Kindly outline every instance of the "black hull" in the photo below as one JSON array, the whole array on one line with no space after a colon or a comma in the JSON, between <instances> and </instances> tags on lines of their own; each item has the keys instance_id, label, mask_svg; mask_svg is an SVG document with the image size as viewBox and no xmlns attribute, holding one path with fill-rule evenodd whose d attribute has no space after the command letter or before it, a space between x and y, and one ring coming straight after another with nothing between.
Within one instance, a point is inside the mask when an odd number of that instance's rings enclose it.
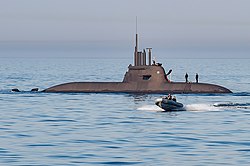
<instances>
[{"instance_id":1,"label":"black hull","mask_svg":"<svg viewBox=\"0 0 250 166\"><path fill-rule=\"evenodd\" d=\"M176 102L172 100L164 99L159 99L161 100L156 100L155 104L166 111L170 112L179 111L186 111L185 108L184 108L182 103Z\"/></svg>"}]
</instances>

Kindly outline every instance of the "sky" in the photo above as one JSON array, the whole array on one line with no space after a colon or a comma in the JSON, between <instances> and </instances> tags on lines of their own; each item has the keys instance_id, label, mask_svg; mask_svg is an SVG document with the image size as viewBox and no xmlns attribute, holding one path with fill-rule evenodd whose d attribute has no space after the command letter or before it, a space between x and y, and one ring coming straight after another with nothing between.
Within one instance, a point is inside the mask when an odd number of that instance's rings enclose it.
<instances>
[{"instance_id":1,"label":"sky","mask_svg":"<svg viewBox=\"0 0 250 166\"><path fill-rule=\"evenodd\" d=\"M96 45L112 46L128 48L134 46L134 38L136 31L136 16L137 18L137 31L140 36L140 47L152 47L161 50L180 50L184 51L191 50L213 50L230 52L234 58L239 51L242 58L250 58L250 0L154 0L150 1L140 0L0 0L0 43L13 42L81 42Z\"/></svg>"}]
</instances>

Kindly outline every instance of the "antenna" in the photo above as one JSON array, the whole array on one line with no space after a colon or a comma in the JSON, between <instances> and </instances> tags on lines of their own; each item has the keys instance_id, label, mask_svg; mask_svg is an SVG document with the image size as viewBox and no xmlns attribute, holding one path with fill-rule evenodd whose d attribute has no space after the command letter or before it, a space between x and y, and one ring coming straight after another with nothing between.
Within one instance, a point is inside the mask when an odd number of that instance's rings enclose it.
<instances>
[{"instance_id":1,"label":"antenna","mask_svg":"<svg viewBox=\"0 0 250 166\"><path fill-rule=\"evenodd\" d=\"M137 27L137 15L136 18L136 42L134 54L134 65L137 66L138 64L138 40Z\"/></svg>"},{"instance_id":2,"label":"antenna","mask_svg":"<svg viewBox=\"0 0 250 166\"><path fill-rule=\"evenodd\" d=\"M137 15L136 17L136 53L138 50L138 38L137 27L138 29L137 22Z\"/></svg>"},{"instance_id":3,"label":"antenna","mask_svg":"<svg viewBox=\"0 0 250 166\"><path fill-rule=\"evenodd\" d=\"M138 29L137 24L137 15L136 18L136 35L137 33L137 27Z\"/></svg>"}]
</instances>

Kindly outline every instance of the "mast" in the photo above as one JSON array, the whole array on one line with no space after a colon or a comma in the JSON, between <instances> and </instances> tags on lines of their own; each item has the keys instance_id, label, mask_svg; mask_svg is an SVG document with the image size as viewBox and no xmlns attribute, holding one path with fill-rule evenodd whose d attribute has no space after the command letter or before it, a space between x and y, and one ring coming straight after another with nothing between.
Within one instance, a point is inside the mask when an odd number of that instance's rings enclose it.
<instances>
[{"instance_id":1,"label":"mast","mask_svg":"<svg viewBox=\"0 0 250 166\"><path fill-rule=\"evenodd\" d=\"M152 48L146 48L148 51L148 64L150 67L151 63L151 61L152 57L151 59L152 55L151 56L152 52Z\"/></svg>"},{"instance_id":2,"label":"mast","mask_svg":"<svg viewBox=\"0 0 250 166\"><path fill-rule=\"evenodd\" d=\"M146 62L146 57L147 57L145 49L142 51L138 51L139 49L138 43L139 43L138 39L137 26L137 16L136 19L136 40L135 44L134 57L134 66L143 66L147 65ZM149 51L150 55L149 60L149 65L151 65L151 47Z\"/></svg>"},{"instance_id":3,"label":"mast","mask_svg":"<svg viewBox=\"0 0 250 166\"><path fill-rule=\"evenodd\" d=\"M134 66L137 66L138 64L137 58L138 56L138 34L136 34L136 44L134 54Z\"/></svg>"},{"instance_id":4,"label":"mast","mask_svg":"<svg viewBox=\"0 0 250 166\"><path fill-rule=\"evenodd\" d=\"M137 66L138 64L138 60L137 62L138 56L138 40L137 27L137 15L136 17L136 44L134 54L134 66Z\"/></svg>"}]
</instances>

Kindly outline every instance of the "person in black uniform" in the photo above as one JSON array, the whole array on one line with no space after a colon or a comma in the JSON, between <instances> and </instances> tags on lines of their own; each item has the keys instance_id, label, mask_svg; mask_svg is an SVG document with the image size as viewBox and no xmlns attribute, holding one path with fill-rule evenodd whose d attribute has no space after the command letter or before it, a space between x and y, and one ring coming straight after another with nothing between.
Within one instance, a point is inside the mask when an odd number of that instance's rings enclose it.
<instances>
[{"instance_id":1,"label":"person in black uniform","mask_svg":"<svg viewBox=\"0 0 250 166\"><path fill-rule=\"evenodd\" d=\"M196 78L195 76L196 80L196 83L198 83L198 79L199 77L197 72L196 74Z\"/></svg>"},{"instance_id":2,"label":"person in black uniform","mask_svg":"<svg viewBox=\"0 0 250 166\"><path fill-rule=\"evenodd\" d=\"M185 75L186 83L188 83L188 74L186 73Z\"/></svg>"}]
</instances>

